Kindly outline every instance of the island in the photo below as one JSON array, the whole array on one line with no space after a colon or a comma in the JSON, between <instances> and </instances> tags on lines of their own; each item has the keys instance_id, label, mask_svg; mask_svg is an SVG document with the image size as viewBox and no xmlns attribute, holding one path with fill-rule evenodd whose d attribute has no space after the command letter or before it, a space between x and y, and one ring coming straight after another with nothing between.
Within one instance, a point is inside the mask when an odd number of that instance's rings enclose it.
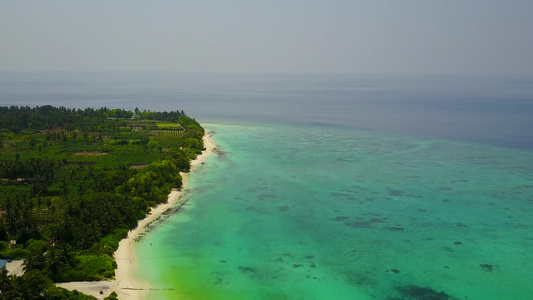
<instances>
[{"instance_id":1,"label":"island","mask_svg":"<svg viewBox=\"0 0 533 300\"><path fill-rule=\"evenodd\" d=\"M98 281L116 279L117 256L132 255L130 246L118 251L120 242L132 243L123 238L138 236L138 229L144 227L176 201L192 164L201 162L196 158L205 150L204 139L206 132L195 119L189 117L183 111L163 112L101 108L73 109L46 105L34 107L0 107L0 259L22 261L19 273L11 274L4 266L0 271L0 299L95 299L92 296L60 287L62 282ZM113 292L105 299L117 299L117 292Z\"/></svg>"}]
</instances>

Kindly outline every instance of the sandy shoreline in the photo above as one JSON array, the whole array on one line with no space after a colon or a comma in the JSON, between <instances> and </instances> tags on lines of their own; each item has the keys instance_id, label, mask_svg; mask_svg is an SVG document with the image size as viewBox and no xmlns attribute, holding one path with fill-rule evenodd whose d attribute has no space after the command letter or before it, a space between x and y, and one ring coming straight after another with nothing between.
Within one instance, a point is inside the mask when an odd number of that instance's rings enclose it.
<instances>
[{"instance_id":1,"label":"sandy shoreline","mask_svg":"<svg viewBox=\"0 0 533 300\"><path fill-rule=\"evenodd\" d=\"M150 287L149 283L138 279L133 276L133 272L137 269L139 264L134 247L134 241L139 237L144 234L148 225L155 221L159 216L179 202L181 197L188 186L190 173L181 173L183 182L181 191L172 191L168 196L168 202L160 205L152 209L151 213L137 223L139 225L128 233L128 237L120 241L118 249L113 255L117 263L117 268L115 274L115 280L111 281L87 282L73 282L56 284L58 286L72 290L76 290L93 296L99 299L102 299L114 291L118 294L119 299L146 299L150 291ZM216 145L212 139L210 133L207 129L203 139L205 150L195 160L191 161L191 172L199 165L203 163L213 153ZM104 293L100 294L101 290Z\"/></svg>"}]
</instances>

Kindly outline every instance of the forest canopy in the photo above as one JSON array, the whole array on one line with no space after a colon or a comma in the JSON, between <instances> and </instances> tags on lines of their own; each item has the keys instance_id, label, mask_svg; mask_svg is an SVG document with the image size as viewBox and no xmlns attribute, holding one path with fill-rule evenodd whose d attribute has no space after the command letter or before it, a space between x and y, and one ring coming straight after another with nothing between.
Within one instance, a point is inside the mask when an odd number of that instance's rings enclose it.
<instances>
[{"instance_id":1,"label":"forest canopy","mask_svg":"<svg viewBox=\"0 0 533 300\"><path fill-rule=\"evenodd\" d=\"M89 280L99 280L113 277L116 265L112 256L118 246L118 242L127 235L128 230L137 227L137 220L144 218L153 206L167 201L167 196L173 188L180 189L182 184L181 172L188 172L190 167L189 161L202 152L204 130L196 120L187 116L183 111L159 112L102 108L72 109L45 105L34 107L0 107L0 258L24 259L25 274L21 279L1 273L0 284L6 284L0 293L0 300L15 297L26 280L42 280L43 290L37 291L40 295L50 289L50 282ZM59 293L57 289L52 289L49 293Z\"/></svg>"}]
</instances>

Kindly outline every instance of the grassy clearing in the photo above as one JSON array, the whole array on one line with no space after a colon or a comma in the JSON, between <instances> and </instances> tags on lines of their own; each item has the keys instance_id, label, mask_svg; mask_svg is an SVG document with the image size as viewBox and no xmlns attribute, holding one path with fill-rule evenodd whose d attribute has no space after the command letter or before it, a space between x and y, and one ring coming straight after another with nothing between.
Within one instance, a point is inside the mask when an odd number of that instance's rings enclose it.
<instances>
[{"instance_id":1,"label":"grassy clearing","mask_svg":"<svg viewBox=\"0 0 533 300\"><path fill-rule=\"evenodd\" d=\"M156 126L160 129L165 128L174 128L178 129L181 128L181 125L176 123L166 122L155 122Z\"/></svg>"}]
</instances>

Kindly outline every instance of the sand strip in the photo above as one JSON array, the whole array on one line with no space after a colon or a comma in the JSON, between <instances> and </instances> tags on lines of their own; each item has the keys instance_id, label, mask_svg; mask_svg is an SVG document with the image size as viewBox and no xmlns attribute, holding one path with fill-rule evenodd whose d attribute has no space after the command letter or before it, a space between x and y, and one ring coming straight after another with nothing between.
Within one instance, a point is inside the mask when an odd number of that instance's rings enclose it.
<instances>
[{"instance_id":1,"label":"sand strip","mask_svg":"<svg viewBox=\"0 0 533 300\"><path fill-rule=\"evenodd\" d=\"M71 290L77 290L86 294L94 296L98 299L102 299L114 291L118 294L119 299L146 299L150 291L150 287L149 283L138 279L133 276L133 272L137 269L139 264L134 247L134 243L137 238L144 234L146 228L162 214L178 203L181 197L188 186L190 173L181 173L183 181L181 191L173 191L169 194L167 203L158 205L146 217L138 222L138 226L128 233L128 237L120 241L118 250L113 254L118 266L115 272L116 280L112 281L86 282L79 282L59 283L55 285ZM195 160L191 161L191 172L199 165L203 163L214 151L216 145L212 139L210 132L206 130L203 140L205 149Z\"/></svg>"},{"instance_id":2,"label":"sand strip","mask_svg":"<svg viewBox=\"0 0 533 300\"><path fill-rule=\"evenodd\" d=\"M24 260L15 260L8 262L5 266L5 268L8 272L9 275L22 276L24 273L23 268L23 264Z\"/></svg>"}]
</instances>

